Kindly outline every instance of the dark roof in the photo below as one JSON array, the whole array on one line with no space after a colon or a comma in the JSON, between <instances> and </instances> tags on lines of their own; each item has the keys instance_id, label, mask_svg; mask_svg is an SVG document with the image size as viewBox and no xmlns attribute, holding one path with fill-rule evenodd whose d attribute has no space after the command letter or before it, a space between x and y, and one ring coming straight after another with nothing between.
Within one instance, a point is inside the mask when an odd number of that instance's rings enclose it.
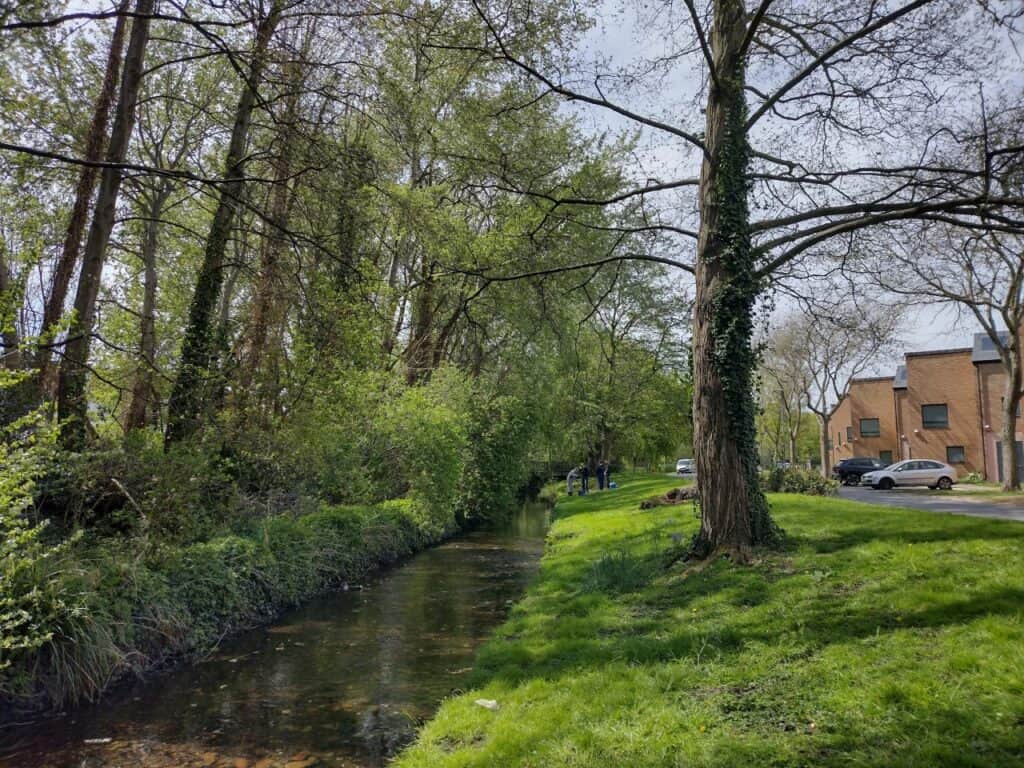
<instances>
[{"instance_id":1,"label":"dark roof","mask_svg":"<svg viewBox=\"0 0 1024 768\"><path fill-rule=\"evenodd\" d=\"M892 376L879 376L877 377L866 377L854 378L850 380L851 385L855 383L872 383L892 380Z\"/></svg>"},{"instance_id":2,"label":"dark roof","mask_svg":"<svg viewBox=\"0 0 1024 768\"><path fill-rule=\"evenodd\" d=\"M1000 360L999 352L992 338L986 333L980 333L974 335L974 345L972 351L972 362L976 363L998 361ZM1009 339L1009 334L1006 330L998 333L1000 340L1004 342Z\"/></svg>"},{"instance_id":3,"label":"dark roof","mask_svg":"<svg viewBox=\"0 0 1024 768\"><path fill-rule=\"evenodd\" d=\"M906 358L914 357L937 356L968 353L973 352L973 348L967 347L944 350L938 350L911 352L905 354Z\"/></svg>"},{"instance_id":4,"label":"dark roof","mask_svg":"<svg viewBox=\"0 0 1024 768\"><path fill-rule=\"evenodd\" d=\"M901 365L897 367L895 376L893 379L893 389L906 389L908 385L908 377L906 365Z\"/></svg>"}]
</instances>

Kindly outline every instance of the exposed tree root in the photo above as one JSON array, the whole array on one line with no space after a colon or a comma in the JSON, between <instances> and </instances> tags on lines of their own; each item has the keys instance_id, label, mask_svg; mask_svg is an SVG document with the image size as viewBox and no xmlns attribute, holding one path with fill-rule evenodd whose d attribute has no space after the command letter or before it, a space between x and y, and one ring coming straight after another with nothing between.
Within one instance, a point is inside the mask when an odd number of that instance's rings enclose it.
<instances>
[{"instance_id":1,"label":"exposed tree root","mask_svg":"<svg viewBox=\"0 0 1024 768\"><path fill-rule=\"evenodd\" d=\"M646 510L651 509L656 507L679 504L694 500L698 495L698 491L696 485L682 487L673 489L660 496L656 496L645 500L640 503L640 510Z\"/></svg>"}]
</instances>

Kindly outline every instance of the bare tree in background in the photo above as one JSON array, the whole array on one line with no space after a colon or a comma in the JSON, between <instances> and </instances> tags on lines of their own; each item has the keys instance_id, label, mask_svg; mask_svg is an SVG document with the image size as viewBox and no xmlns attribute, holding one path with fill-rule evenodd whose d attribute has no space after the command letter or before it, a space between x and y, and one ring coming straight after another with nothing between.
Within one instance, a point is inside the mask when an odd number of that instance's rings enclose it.
<instances>
[{"instance_id":1,"label":"bare tree in background","mask_svg":"<svg viewBox=\"0 0 1024 768\"><path fill-rule=\"evenodd\" d=\"M991 211L980 222L955 210L914 223L908 223L881 233L871 256L862 258L868 275L889 292L913 303L952 306L978 323L994 345L1007 376L1002 401L1002 483L1005 490L1019 489L1021 478L1014 448L1021 402L1024 398L1024 355L1021 336L1024 331L1024 206L1003 212ZM990 114L984 108L962 155L983 158L982 182L990 195L1024 195L1024 160L1019 151L993 151L992 147L1019 147L1024 144L1024 94L1018 91L1014 96L1002 98L1003 106Z\"/></svg>"},{"instance_id":2,"label":"bare tree in background","mask_svg":"<svg viewBox=\"0 0 1024 768\"><path fill-rule=\"evenodd\" d=\"M806 364L806 341L801 324L791 321L774 331L765 345L761 369L761 387L764 408L777 408L778 418L777 429L784 431L786 459L794 464L798 463L797 444L803 423L804 405L811 387L812 375ZM781 435L775 441L775 457L783 455Z\"/></svg>"},{"instance_id":3,"label":"bare tree in background","mask_svg":"<svg viewBox=\"0 0 1024 768\"><path fill-rule=\"evenodd\" d=\"M834 307L827 315L809 311L792 315L783 323L777 334L786 342L780 351L777 347L775 354L785 354L785 367L806 386L802 394L806 407L816 416L819 426L819 445L822 475L830 476L829 443L831 413L842 399L846 397L852 380L874 369L897 344L903 317L898 308L876 304L869 308L851 301Z\"/></svg>"},{"instance_id":4,"label":"bare tree in background","mask_svg":"<svg viewBox=\"0 0 1024 768\"><path fill-rule=\"evenodd\" d=\"M1024 398L1024 353L1021 336L1024 331L1024 228L1000 230L962 231L958 225L939 223L899 239L886 251L889 267L876 273L888 291L918 303L955 306L977 322L994 345L1006 374L1002 405L1000 435L1004 449L1002 457L1002 485L1005 490L1019 490L1021 479L1014 448L1021 403Z\"/></svg>"}]
</instances>

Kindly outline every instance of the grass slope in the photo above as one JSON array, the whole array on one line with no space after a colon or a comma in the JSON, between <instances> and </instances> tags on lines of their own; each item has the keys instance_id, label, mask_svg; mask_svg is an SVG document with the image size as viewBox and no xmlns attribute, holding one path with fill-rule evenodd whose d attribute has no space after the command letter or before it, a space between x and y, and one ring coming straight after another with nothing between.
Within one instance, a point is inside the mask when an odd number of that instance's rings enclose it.
<instances>
[{"instance_id":1,"label":"grass slope","mask_svg":"<svg viewBox=\"0 0 1024 768\"><path fill-rule=\"evenodd\" d=\"M473 766L821 766L1024 766L1024 525L879 507L830 499L777 495L771 498L775 515L790 537L790 548L745 568L722 561L685 576L681 567L662 569L673 532L693 533L697 523L689 506L639 512L638 501L673 484L669 478L645 478L627 483L617 492L560 501L539 578L499 633L479 654L473 691L448 700L397 764L402 768ZM497 699L497 712L473 704L477 698Z\"/></svg>"}]
</instances>

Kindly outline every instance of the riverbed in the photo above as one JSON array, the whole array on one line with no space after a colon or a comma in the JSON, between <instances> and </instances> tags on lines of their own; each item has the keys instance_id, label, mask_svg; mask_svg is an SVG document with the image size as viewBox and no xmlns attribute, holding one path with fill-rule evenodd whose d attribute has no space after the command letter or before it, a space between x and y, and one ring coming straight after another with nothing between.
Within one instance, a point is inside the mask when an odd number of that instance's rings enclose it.
<instances>
[{"instance_id":1,"label":"riverbed","mask_svg":"<svg viewBox=\"0 0 1024 768\"><path fill-rule=\"evenodd\" d=\"M225 641L213 655L197 663L120 689L98 703L46 721L0 730L0 767L27 768L363 768L382 766L413 737L417 726L432 715L446 695L464 688L475 652L525 590L539 563L549 514L543 506L530 504L499 530L476 531L427 551L348 590L324 595L282 616L277 622Z\"/></svg>"}]
</instances>

